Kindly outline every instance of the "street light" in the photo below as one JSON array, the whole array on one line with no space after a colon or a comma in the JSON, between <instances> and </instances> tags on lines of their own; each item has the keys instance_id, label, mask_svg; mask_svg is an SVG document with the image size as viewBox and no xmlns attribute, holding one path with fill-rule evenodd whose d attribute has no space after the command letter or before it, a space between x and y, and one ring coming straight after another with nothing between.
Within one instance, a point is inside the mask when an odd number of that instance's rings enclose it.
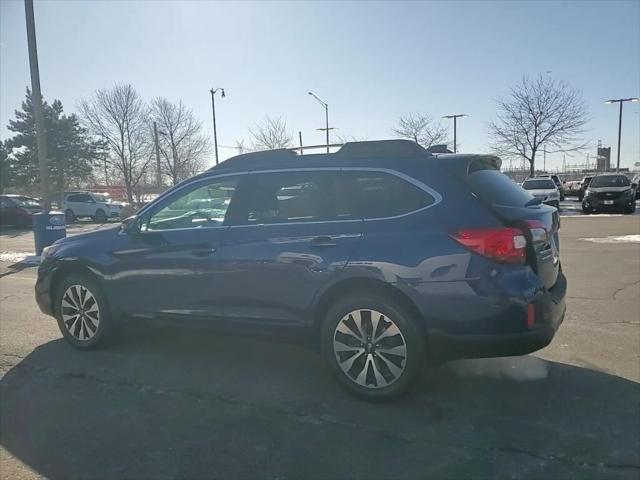
<instances>
[{"instance_id":1,"label":"street light","mask_svg":"<svg viewBox=\"0 0 640 480\"><path fill-rule=\"evenodd\" d=\"M619 103L619 115L618 136L617 159L616 172L618 172L620 167L620 159L621 137L622 111L624 101L625 102L636 102L639 100L636 96L631 98L615 99L605 101L605 104Z\"/></svg>"},{"instance_id":2,"label":"street light","mask_svg":"<svg viewBox=\"0 0 640 480\"><path fill-rule=\"evenodd\" d=\"M314 98L324 107L325 111L326 127L324 128L319 128L316 130L325 131L326 133L326 150L329 154L329 131L335 128L329 128L328 109L328 104L319 98L313 93L309 91L308 94Z\"/></svg>"},{"instance_id":3,"label":"street light","mask_svg":"<svg viewBox=\"0 0 640 480\"><path fill-rule=\"evenodd\" d=\"M441 117L444 119L449 119L453 118L454 122L454 153L457 153L457 118L464 118L468 116L469 115L463 114L457 114L453 115L448 115Z\"/></svg>"},{"instance_id":4,"label":"street light","mask_svg":"<svg viewBox=\"0 0 640 480\"><path fill-rule=\"evenodd\" d=\"M221 98L225 98L225 93L224 88L217 88L215 89L211 88L210 91L211 95L212 107L213 125L214 133L214 142L215 154L216 166L219 162L218 152L217 135L216 125L215 106L215 93L221 90Z\"/></svg>"}]
</instances>

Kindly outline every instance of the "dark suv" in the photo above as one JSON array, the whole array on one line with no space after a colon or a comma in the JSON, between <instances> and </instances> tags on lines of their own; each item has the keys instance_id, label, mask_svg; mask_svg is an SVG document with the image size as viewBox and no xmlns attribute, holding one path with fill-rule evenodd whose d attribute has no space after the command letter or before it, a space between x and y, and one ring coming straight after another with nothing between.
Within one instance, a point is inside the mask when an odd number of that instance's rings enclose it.
<instances>
[{"instance_id":1,"label":"dark suv","mask_svg":"<svg viewBox=\"0 0 640 480\"><path fill-rule=\"evenodd\" d=\"M413 142L399 140L345 144L336 154L300 156L285 150L240 155L171 189L118 227L62 239L43 252L35 293L42 312L55 316L65 339L78 348L90 348L109 340L122 319L172 319L191 324L215 324L295 330L311 337L342 385L367 399L384 399L401 393L415 381L426 356L442 359L526 354L548 345L564 316L566 284L559 259L557 210L541 203L499 171L500 159L483 155L432 155Z\"/></svg>"}]
</instances>

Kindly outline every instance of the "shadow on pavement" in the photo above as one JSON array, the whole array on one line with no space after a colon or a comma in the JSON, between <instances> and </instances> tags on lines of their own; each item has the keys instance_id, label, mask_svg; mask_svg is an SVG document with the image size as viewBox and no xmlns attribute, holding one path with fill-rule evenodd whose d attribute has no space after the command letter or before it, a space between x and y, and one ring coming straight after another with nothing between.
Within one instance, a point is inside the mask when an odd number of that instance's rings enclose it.
<instances>
[{"instance_id":1,"label":"shadow on pavement","mask_svg":"<svg viewBox=\"0 0 640 480\"><path fill-rule=\"evenodd\" d=\"M13 367L1 381L1 443L7 450L37 472L49 478L309 478L390 478L445 477L628 478L640 475L640 441L638 437L640 389L637 383L596 371L526 357L465 362L428 368L415 391L392 404L368 404L350 397L337 386L317 355L305 347L259 339L164 328L132 328L119 344L107 350L80 353L59 339L41 346Z\"/></svg>"}]
</instances>

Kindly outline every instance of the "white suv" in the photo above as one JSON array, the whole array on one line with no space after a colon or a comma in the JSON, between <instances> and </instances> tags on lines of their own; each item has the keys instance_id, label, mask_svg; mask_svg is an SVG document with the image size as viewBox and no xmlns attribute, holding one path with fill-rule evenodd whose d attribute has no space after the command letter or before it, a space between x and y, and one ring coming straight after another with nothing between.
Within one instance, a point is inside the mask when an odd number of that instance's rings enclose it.
<instances>
[{"instance_id":1,"label":"white suv","mask_svg":"<svg viewBox=\"0 0 640 480\"><path fill-rule=\"evenodd\" d=\"M110 218L119 218L123 204L111 200L108 195L99 193L83 192L69 192L64 194L63 199L63 207L66 217L67 223L71 223L78 217L90 217L95 221L102 223L106 222Z\"/></svg>"}]
</instances>

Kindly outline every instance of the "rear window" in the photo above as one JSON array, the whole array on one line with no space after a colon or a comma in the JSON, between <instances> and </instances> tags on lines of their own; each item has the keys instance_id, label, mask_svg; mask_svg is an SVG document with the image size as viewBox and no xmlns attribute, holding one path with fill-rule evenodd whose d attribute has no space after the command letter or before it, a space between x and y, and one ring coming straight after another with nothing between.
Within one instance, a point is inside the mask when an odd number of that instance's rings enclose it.
<instances>
[{"instance_id":1,"label":"rear window","mask_svg":"<svg viewBox=\"0 0 640 480\"><path fill-rule=\"evenodd\" d=\"M509 206L522 206L533 200L533 197L525 190L508 177L497 170L491 169L477 170L470 173L467 180L472 192L480 199L486 203Z\"/></svg>"},{"instance_id":2,"label":"rear window","mask_svg":"<svg viewBox=\"0 0 640 480\"><path fill-rule=\"evenodd\" d=\"M538 180L528 180L523 183L522 187L526 190L541 190L552 189L556 188L555 183L551 180L543 179Z\"/></svg>"},{"instance_id":3,"label":"rear window","mask_svg":"<svg viewBox=\"0 0 640 480\"><path fill-rule=\"evenodd\" d=\"M351 173L358 193L363 218L380 218L391 217L408 213L421 209L433 203L435 199L425 191L418 187L394 175L380 172L365 171Z\"/></svg>"},{"instance_id":4,"label":"rear window","mask_svg":"<svg viewBox=\"0 0 640 480\"><path fill-rule=\"evenodd\" d=\"M623 175L616 176L597 176L592 179L589 185L591 187L597 188L598 187L619 187L630 186L631 183L627 177Z\"/></svg>"}]
</instances>

